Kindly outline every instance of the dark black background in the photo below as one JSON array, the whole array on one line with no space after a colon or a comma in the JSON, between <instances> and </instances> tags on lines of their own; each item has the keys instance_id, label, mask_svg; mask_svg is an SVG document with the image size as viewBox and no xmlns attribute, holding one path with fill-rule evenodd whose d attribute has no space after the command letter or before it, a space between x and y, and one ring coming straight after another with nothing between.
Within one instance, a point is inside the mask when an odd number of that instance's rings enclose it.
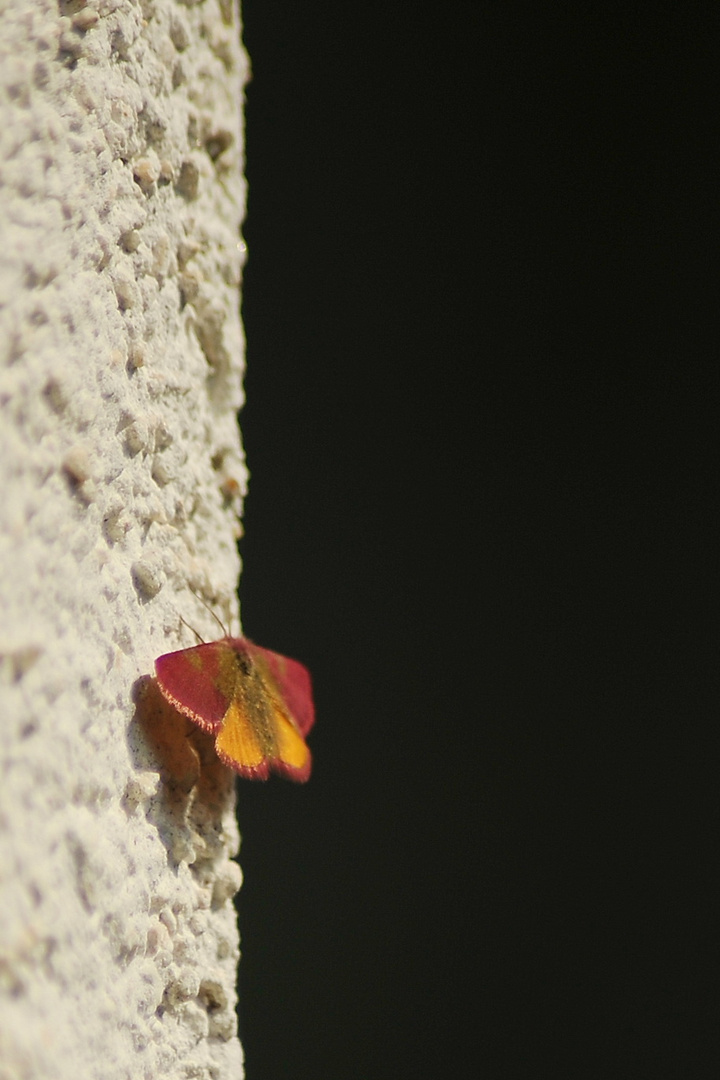
<instances>
[{"instance_id":1,"label":"dark black background","mask_svg":"<svg viewBox=\"0 0 720 1080\"><path fill-rule=\"evenodd\" d=\"M305 661L314 673L318 714L310 784L239 785L242 850L240 1019L249 1080L394 1080L398 1077L715 1076L718 1063L717 839L718 835L718 571L717 144L713 121L719 20L714 7L539 4L244 0L245 40L255 72L247 93L248 261L243 308L248 341L247 400L241 419L251 472L241 592L244 631L257 641Z\"/></svg>"}]
</instances>

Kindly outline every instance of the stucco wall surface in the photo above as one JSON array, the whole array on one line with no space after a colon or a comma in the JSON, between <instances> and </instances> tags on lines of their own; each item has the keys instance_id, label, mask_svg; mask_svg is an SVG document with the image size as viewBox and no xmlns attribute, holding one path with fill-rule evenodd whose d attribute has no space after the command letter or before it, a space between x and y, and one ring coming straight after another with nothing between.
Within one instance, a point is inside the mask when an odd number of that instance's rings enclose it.
<instances>
[{"instance_id":1,"label":"stucco wall surface","mask_svg":"<svg viewBox=\"0 0 720 1080\"><path fill-rule=\"evenodd\" d=\"M234 0L98 0L94 3L0 0L0 1076L70 1078L240 1077L243 1070L234 1014L238 937L232 898L240 883L232 780L201 741L191 741L145 683L156 655L196 643L181 616L208 640L219 635L197 592L227 621L236 621L237 532L245 475L237 425L243 346L238 307L243 248L238 231L243 210L241 112L246 66Z\"/></svg>"}]
</instances>

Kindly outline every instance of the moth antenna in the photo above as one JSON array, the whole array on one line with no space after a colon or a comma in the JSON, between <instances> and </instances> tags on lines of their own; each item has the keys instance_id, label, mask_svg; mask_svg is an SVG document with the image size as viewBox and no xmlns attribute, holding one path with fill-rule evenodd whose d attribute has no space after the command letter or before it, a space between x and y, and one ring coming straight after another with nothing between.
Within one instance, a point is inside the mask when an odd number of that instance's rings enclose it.
<instances>
[{"instance_id":1,"label":"moth antenna","mask_svg":"<svg viewBox=\"0 0 720 1080\"><path fill-rule=\"evenodd\" d=\"M229 632L211 606L206 602L204 598L200 595L190 586L188 586L195 597L201 602L218 624L223 633L223 637L230 637Z\"/></svg>"},{"instance_id":2,"label":"moth antenna","mask_svg":"<svg viewBox=\"0 0 720 1080\"><path fill-rule=\"evenodd\" d=\"M200 644L206 644L206 643L199 633L184 619L182 615L179 615L180 620L195 636L198 640Z\"/></svg>"}]
</instances>

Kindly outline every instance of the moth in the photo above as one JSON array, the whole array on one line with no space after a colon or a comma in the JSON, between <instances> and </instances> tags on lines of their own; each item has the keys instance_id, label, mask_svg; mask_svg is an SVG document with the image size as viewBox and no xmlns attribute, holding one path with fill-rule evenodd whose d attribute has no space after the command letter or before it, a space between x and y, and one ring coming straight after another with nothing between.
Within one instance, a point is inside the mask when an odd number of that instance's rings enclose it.
<instances>
[{"instance_id":1,"label":"moth","mask_svg":"<svg viewBox=\"0 0 720 1080\"><path fill-rule=\"evenodd\" d=\"M164 697L175 709L215 737L215 748L220 759L238 774L249 779L266 780L272 771L298 783L309 779L312 760L305 738L314 724L315 716L310 673L300 662L256 645L246 638L227 637L160 656L155 663L157 682Z\"/></svg>"}]
</instances>

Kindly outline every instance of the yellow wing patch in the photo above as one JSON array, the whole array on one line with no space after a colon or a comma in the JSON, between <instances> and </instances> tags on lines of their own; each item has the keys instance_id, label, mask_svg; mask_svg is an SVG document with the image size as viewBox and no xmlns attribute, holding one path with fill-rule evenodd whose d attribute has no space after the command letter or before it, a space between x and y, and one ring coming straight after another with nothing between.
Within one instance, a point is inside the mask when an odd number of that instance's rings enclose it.
<instances>
[{"instance_id":1,"label":"yellow wing patch","mask_svg":"<svg viewBox=\"0 0 720 1080\"><path fill-rule=\"evenodd\" d=\"M250 722L246 711L239 708L236 702L232 701L225 715L222 728L216 739L216 750L241 767L256 768L263 762L266 756L260 741Z\"/></svg>"},{"instance_id":2,"label":"yellow wing patch","mask_svg":"<svg viewBox=\"0 0 720 1080\"><path fill-rule=\"evenodd\" d=\"M274 707L273 711L277 740L276 757L287 765L293 768L301 769L307 764L309 756L309 750L302 736L295 726L279 708Z\"/></svg>"}]
</instances>

